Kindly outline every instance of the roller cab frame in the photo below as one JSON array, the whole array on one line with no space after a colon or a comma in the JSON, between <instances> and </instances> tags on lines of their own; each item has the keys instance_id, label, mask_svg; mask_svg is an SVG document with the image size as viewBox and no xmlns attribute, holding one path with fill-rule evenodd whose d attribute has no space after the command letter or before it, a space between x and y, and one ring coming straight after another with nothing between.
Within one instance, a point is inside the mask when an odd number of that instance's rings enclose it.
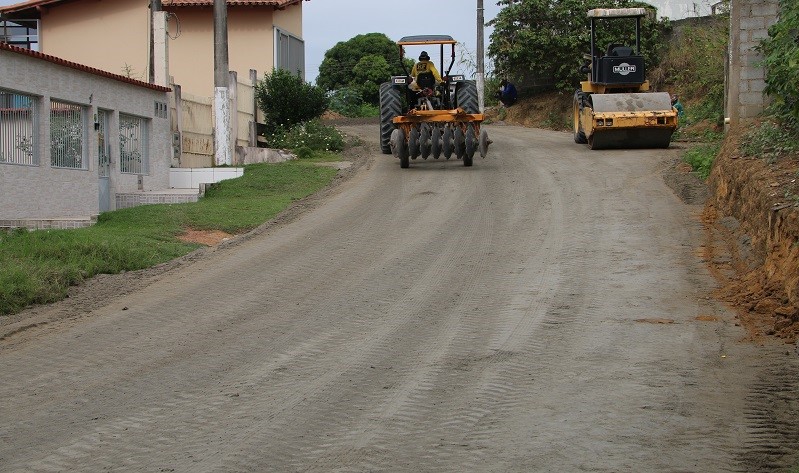
<instances>
[{"instance_id":1,"label":"roller cab frame","mask_svg":"<svg viewBox=\"0 0 799 473\"><path fill-rule=\"evenodd\" d=\"M644 57L640 53L641 19L648 14L645 8L621 8L617 9L595 9L587 12L590 22L590 53L584 57L585 61L580 71L587 75L587 80L581 82L581 88L574 93L574 138L576 143L588 143L591 149L616 148L639 148L668 147L672 134L677 127L677 112L672 107L669 94L650 92L649 82L645 78L646 73ZM597 43L596 34L600 21L635 20L635 46L611 43L602 49Z\"/></svg>"}]
</instances>

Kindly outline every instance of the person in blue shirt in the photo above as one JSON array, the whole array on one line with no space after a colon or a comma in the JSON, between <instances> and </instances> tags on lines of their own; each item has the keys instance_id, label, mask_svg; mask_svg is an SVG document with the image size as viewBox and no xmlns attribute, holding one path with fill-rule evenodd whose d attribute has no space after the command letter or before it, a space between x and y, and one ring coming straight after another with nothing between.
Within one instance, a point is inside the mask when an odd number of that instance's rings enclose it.
<instances>
[{"instance_id":1,"label":"person in blue shirt","mask_svg":"<svg viewBox=\"0 0 799 473\"><path fill-rule=\"evenodd\" d=\"M678 123L683 121L684 114L684 110L683 106L680 102L678 96L675 94L671 96L672 104L673 108L677 111L678 121Z\"/></svg>"},{"instance_id":2,"label":"person in blue shirt","mask_svg":"<svg viewBox=\"0 0 799 473\"><path fill-rule=\"evenodd\" d=\"M500 84L500 88L497 94L497 97L505 107L509 107L516 103L517 99L517 91L514 85L506 79L502 79Z\"/></svg>"}]
</instances>

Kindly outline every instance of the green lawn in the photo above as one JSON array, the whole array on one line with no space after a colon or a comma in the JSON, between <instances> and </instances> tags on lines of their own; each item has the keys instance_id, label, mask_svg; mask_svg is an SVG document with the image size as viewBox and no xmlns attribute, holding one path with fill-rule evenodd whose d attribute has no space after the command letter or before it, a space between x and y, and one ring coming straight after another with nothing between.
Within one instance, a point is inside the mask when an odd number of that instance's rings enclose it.
<instances>
[{"instance_id":1,"label":"green lawn","mask_svg":"<svg viewBox=\"0 0 799 473\"><path fill-rule=\"evenodd\" d=\"M318 166L318 162L340 159L332 153L313 160L302 160L276 164L247 165L243 177L214 184L198 203L143 206L100 214L97 225L83 229L0 232L0 315L13 314L32 304L54 302L65 297L68 287L98 274L143 269L176 258L196 249L198 245L184 243L176 238L187 228L203 230L220 230L234 234L246 232L269 220L296 200L308 196L329 184L337 172L334 168Z\"/></svg>"}]
</instances>

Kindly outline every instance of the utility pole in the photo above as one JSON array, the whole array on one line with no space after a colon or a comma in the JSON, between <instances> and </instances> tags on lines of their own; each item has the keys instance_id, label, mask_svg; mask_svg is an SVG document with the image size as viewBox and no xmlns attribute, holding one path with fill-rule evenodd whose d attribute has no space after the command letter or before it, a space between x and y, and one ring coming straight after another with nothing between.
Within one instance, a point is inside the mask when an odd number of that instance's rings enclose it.
<instances>
[{"instance_id":1,"label":"utility pole","mask_svg":"<svg viewBox=\"0 0 799 473\"><path fill-rule=\"evenodd\" d=\"M485 98L484 55L484 15L483 0L477 0L477 49L476 53L477 57L477 78L478 106L481 113L483 113L485 109Z\"/></svg>"},{"instance_id":2,"label":"utility pole","mask_svg":"<svg viewBox=\"0 0 799 473\"><path fill-rule=\"evenodd\" d=\"M215 165L232 165L232 156L230 142L230 127L231 119L229 93L229 69L228 46L227 11L227 0L214 0L214 89L215 137Z\"/></svg>"},{"instance_id":3,"label":"utility pole","mask_svg":"<svg viewBox=\"0 0 799 473\"><path fill-rule=\"evenodd\" d=\"M151 0L150 5L149 20L150 30L149 53L149 83L155 83L155 33L154 16L156 12L162 11L162 4L161 0Z\"/></svg>"}]
</instances>

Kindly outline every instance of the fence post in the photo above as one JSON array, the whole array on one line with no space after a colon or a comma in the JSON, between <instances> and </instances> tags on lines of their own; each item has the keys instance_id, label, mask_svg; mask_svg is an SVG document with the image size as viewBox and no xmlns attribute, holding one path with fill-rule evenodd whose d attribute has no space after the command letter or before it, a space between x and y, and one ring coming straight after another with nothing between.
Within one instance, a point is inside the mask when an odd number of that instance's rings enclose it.
<instances>
[{"instance_id":1,"label":"fence post","mask_svg":"<svg viewBox=\"0 0 799 473\"><path fill-rule=\"evenodd\" d=\"M249 146L253 147L257 147L257 130L258 108L258 103L256 89L258 80L257 79L257 71L251 68L249 72L251 84L253 88L252 120L249 123Z\"/></svg>"},{"instance_id":2,"label":"fence post","mask_svg":"<svg viewBox=\"0 0 799 473\"><path fill-rule=\"evenodd\" d=\"M238 92L237 71L229 71L229 85L228 87L230 91L230 109L231 113L230 122L230 151L232 159L231 164L235 165L239 164L236 151L238 136Z\"/></svg>"},{"instance_id":3,"label":"fence post","mask_svg":"<svg viewBox=\"0 0 799 473\"><path fill-rule=\"evenodd\" d=\"M173 159L173 167L176 160L178 168L181 166L182 158L182 144L183 122L183 108L181 86L176 84L172 84L173 94L172 93L175 106L175 128L172 135Z\"/></svg>"}]
</instances>

